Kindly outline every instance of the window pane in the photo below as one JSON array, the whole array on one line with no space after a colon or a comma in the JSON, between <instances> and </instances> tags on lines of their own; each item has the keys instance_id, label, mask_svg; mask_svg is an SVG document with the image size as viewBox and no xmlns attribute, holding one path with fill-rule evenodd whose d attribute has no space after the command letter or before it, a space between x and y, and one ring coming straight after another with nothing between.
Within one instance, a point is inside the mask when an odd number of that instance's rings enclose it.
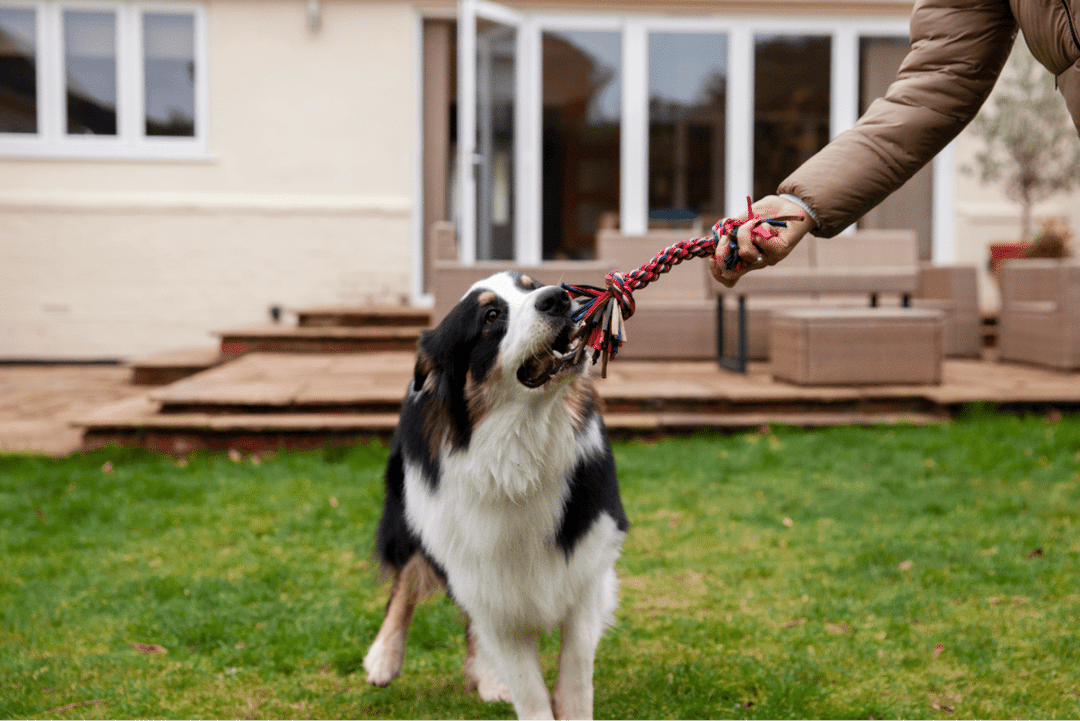
<instances>
[{"instance_id":1,"label":"window pane","mask_svg":"<svg viewBox=\"0 0 1080 721\"><path fill-rule=\"evenodd\" d=\"M709 225L724 214L724 193L727 62L727 39L725 35L705 34L654 33L649 35L649 109L650 129L649 162L649 210L650 226L685 226L702 215Z\"/></svg>"},{"instance_id":2,"label":"window pane","mask_svg":"<svg viewBox=\"0 0 1080 721\"><path fill-rule=\"evenodd\" d=\"M543 258L585 258L594 255L596 233L602 226L617 223L620 195L619 178L621 113L621 34L617 32L571 31L548 31L542 37L543 109Z\"/></svg>"},{"instance_id":3,"label":"window pane","mask_svg":"<svg viewBox=\"0 0 1080 721\"><path fill-rule=\"evenodd\" d=\"M510 260L514 259L513 214L514 210L513 183L514 118L516 82L516 29L484 20L477 23L477 73L476 77L477 123L476 153L479 162L476 169L477 191L477 244L476 257L481 260Z\"/></svg>"},{"instance_id":4,"label":"window pane","mask_svg":"<svg viewBox=\"0 0 1080 721\"><path fill-rule=\"evenodd\" d=\"M117 102L116 17L112 12L67 11L63 13L66 85L67 134L117 135L116 107Z\"/></svg>"},{"instance_id":5,"label":"window pane","mask_svg":"<svg viewBox=\"0 0 1080 721\"><path fill-rule=\"evenodd\" d=\"M35 10L0 7L0 133L37 133L36 37Z\"/></svg>"},{"instance_id":6,"label":"window pane","mask_svg":"<svg viewBox=\"0 0 1080 721\"><path fill-rule=\"evenodd\" d=\"M189 14L170 14L146 13L143 18L146 136L194 136L195 61L194 56L194 17Z\"/></svg>"},{"instance_id":7,"label":"window pane","mask_svg":"<svg viewBox=\"0 0 1080 721\"><path fill-rule=\"evenodd\" d=\"M773 194L782 180L827 143L829 138L831 42L828 37L760 35L755 38L754 198Z\"/></svg>"},{"instance_id":8,"label":"window pane","mask_svg":"<svg viewBox=\"0 0 1080 721\"><path fill-rule=\"evenodd\" d=\"M931 234L933 215L927 211L933 207L933 165L929 163L897 190L858 220L858 229L914 229L919 236L919 258L930 261L932 255ZM895 80L901 64L910 49L908 37L862 37L860 41L860 114L864 113L875 99L884 96L890 84Z\"/></svg>"}]
</instances>

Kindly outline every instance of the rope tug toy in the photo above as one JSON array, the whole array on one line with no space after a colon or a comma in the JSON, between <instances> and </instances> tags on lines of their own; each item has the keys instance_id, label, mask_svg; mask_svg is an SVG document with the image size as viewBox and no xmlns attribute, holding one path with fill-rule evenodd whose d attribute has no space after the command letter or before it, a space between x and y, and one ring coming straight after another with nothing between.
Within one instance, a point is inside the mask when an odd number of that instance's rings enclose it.
<instances>
[{"instance_id":1,"label":"rope tug toy","mask_svg":"<svg viewBox=\"0 0 1080 721\"><path fill-rule=\"evenodd\" d=\"M665 249L639 268L626 274L614 270L605 275L606 288L584 285L561 284L573 299L585 299L573 318L580 323L571 340L580 340L574 356L574 363L579 362L587 347L593 349L592 363L602 359L601 376L606 378L607 360L616 356L620 347L626 340L624 322L632 316L636 308L632 293L653 281L687 258L713 256L723 237L727 239L730 251L725 260L725 270L737 270L742 262L738 255L737 232L742 225L751 223L751 237L755 240L767 240L777 233L764 230L759 226L786 227L788 217L774 219L764 218L752 211L751 197L747 196L748 211L745 217L722 219L713 226L712 235L679 242ZM615 313L615 305L620 309Z\"/></svg>"}]
</instances>

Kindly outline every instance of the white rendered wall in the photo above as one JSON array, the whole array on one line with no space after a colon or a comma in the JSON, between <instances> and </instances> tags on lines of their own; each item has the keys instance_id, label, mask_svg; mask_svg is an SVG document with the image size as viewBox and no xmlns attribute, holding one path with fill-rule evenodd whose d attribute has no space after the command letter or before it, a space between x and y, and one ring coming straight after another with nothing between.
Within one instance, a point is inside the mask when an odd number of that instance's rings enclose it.
<instances>
[{"instance_id":1,"label":"white rendered wall","mask_svg":"<svg viewBox=\"0 0 1080 721\"><path fill-rule=\"evenodd\" d=\"M0 358L123 358L186 346L214 344L213 330L266 321L270 304L293 308L325 303L400 303L409 294L411 217L414 199L415 113L416 13L411 3L322 1L322 28L309 30L306 2L211 0L206 4L209 42L209 156L195 161L0 159Z\"/></svg>"}]
</instances>

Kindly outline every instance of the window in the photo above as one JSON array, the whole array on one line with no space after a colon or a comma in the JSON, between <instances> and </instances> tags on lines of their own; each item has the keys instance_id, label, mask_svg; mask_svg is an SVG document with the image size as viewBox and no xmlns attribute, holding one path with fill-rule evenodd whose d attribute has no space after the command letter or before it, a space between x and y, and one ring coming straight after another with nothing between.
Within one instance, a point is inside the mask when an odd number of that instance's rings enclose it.
<instances>
[{"instance_id":1,"label":"window","mask_svg":"<svg viewBox=\"0 0 1080 721\"><path fill-rule=\"evenodd\" d=\"M755 36L754 119L754 155L753 196L757 198L772 194L783 180L829 141L831 99L830 85L831 41L827 36L784 35L770 34Z\"/></svg>"},{"instance_id":2,"label":"window","mask_svg":"<svg viewBox=\"0 0 1080 721\"><path fill-rule=\"evenodd\" d=\"M196 4L134 3L0 2L0 156L197 158L207 153L205 20L202 7Z\"/></svg>"},{"instance_id":3,"label":"window","mask_svg":"<svg viewBox=\"0 0 1080 721\"><path fill-rule=\"evenodd\" d=\"M727 94L727 37L723 34L653 32L649 36L648 78L649 150L648 168L649 224L653 226L668 224L679 225L692 219L721 217L724 210L725 137Z\"/></svg>"},{"instance_id":4,"label":"window","mask_svg":"<svg viewBox=\"0 0 1080 721\"><path fill-rule=\"evenodd\" d=\"M38 131L37 116L38 112L36 39L37 35L35 11L31 9L0 6L0 133L34 134Z\"/></svg>"},{"instance_id":5,"label":"window","mask_svg":"<svg viewBox=\"0 0 1080 721\"><path fill-rule=\"evenodd\" d=\"M621 107L621 38L618 32L575 30L554 30L542 32L543 172L543 247L545 259L564 258L580 259L592 255L597 228L617 223L619 204L619 162Z\"/></svg>"}]
</instances>

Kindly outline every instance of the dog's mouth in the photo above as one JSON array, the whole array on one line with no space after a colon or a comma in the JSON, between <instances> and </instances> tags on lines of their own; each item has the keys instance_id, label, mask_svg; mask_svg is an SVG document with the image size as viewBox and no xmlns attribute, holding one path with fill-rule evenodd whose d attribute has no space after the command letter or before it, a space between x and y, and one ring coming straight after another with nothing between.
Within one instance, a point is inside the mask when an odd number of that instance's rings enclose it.
<instances>
[{"instance_id":1,"label":"dog's mouth","mask_svg":"<svg viewBox=\"0 0 1080 721\"><path fill-rule=\"evenodd\" d=\"M539 388L555 378L579 371L584 367L584 359L577 352L577 346L570 341L574 326L567 322L553 338L550 344L545 344L537 352L525 359L519 368L516 375L519 382L529 388Z\"/></svg>"}]
</instances>

